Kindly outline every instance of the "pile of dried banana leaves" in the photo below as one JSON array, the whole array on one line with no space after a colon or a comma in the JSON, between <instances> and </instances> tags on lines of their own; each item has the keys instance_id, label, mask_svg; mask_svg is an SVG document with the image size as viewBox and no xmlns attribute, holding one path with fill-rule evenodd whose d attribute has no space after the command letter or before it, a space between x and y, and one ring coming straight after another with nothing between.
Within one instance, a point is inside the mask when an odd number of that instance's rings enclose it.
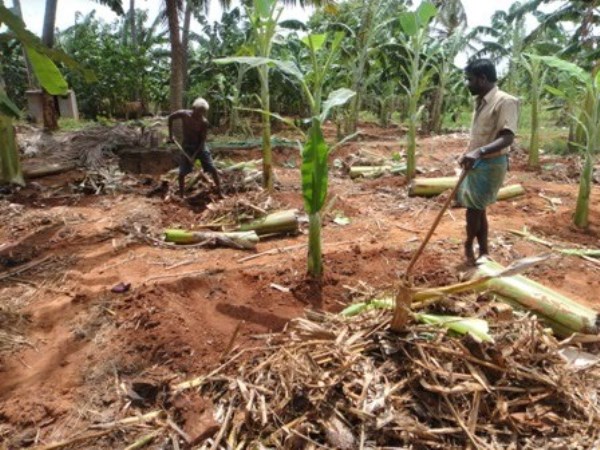
<instances>
[{"instance_id":1,"label":"pile of dried banana leaves","mask_svg":"<svg viewBox=\"0 0 600 450\"><path fill-rule=\"evenodd\" d=\"M389 331L390 312L373 310L353 318L311 313L305 318L292 320L284 332L270 336L265 345L233 355L236 362L202 380L201 391L217 405L217 419L221 424L221 430L202 444L201 448L323 448L353 449L366 448L560 448L591 448L600 445L600 371L597 357L580 349L560 342L531 315L514 312L509 318L495 317L491 305L480 304L477 315L489 319L492 342L481 342L469 334L461 336L436 326L410 323L402 333Z\"/></svg>"}]
</instances>

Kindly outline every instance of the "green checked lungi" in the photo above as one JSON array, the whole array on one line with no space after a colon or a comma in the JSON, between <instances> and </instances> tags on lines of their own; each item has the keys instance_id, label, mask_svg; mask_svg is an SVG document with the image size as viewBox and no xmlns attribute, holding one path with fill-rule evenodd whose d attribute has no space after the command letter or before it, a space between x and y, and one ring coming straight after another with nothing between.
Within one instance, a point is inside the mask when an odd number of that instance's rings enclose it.
<instances>
[{"instance_id":1,"label":"green checked lungi","mask_svg":"<svg viewBox=\"0 0 600 450\"><path fill-rule=\"evenodd\" d=\"M508 168L508 155L501 155L499 156L487 159L482 158L477 160L472 168L468 173L460 187L457 193L457 201L469 209L483 210L489 205L496 202L498 192L502 185Z\"/></svg>"}]
</instances>

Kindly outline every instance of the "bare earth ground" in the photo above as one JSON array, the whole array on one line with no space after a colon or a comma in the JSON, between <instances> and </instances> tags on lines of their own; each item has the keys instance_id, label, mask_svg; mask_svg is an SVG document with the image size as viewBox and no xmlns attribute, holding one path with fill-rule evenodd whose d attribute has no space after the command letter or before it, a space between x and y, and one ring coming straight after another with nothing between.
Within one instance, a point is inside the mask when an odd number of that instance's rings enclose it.
<instances>
[{"instance_id":1,"label":"bare earth ground","mask_svg":"<svg viewBox=\"0 0 600 450\"><path fill-rule=\"evenodd\" d=\"M325 277L321 300L305 275L307 235L270 239L258 244L258 253L280 248L285 250L242 261L252 253L225 248L173 249L149 245L118 231L138 223L154 231L173 226L192 228L197 221L197 212L180 202L145 197L141 182L127 194L71 196L65 186L81 174L74 172L43 178L0 201L0 250L18 242L9 259L0 260L0 332L10 331L11 340L0 345L0 440L8 449L60 441L88 428L89 424L112 421L147 409L126 405L119 384L142 378L170 384L202 375L219 365L237 326L236 346L253 346L253 336L278 330L309 307L339 312L357 293L390 291L441 206L442 199L409 198L403 176L385 176L379 179L353 181L332 168L329 197L337 196L323 230ZM506 184L523 183L527 195L493 205L489 211L493 257L502 263L548 250L507 232L526 226L533 234L551 241L598 248L600 232L600 188L594 184L591 202L591 228L579 232L570 223L577 193L578 160L545 157L546 172L526 172L524 155L517 150ZM445 216L415 271L418 284L447 285L460 277L464 211L452 208ZM582 259L564 256L528 272L528 276L579 301L599 308L600 266ZM422 138L418 163L427 177L454 175L456 158L466 146L465 134ZM284 207L302 209L297 150L276 149L276 175L279 185L273 199ZM388 157L399 149L400 130L363 126L363 140L339 147L330 158L344 158L362 149ZM210 413L210 406L196 395L188 395L175 405L183 424L196 422ZM125 439L116 434L74 448L123 448ZM227 153L236 160L260 158L259 149ZM31 269L6 278L2 275L30 261L43 261ZM127 293L111 293L111 288L121 282L132 283ZM338 225L330 219L339 213L351 219L349 225Z\"/></svg>"}]
</instances>

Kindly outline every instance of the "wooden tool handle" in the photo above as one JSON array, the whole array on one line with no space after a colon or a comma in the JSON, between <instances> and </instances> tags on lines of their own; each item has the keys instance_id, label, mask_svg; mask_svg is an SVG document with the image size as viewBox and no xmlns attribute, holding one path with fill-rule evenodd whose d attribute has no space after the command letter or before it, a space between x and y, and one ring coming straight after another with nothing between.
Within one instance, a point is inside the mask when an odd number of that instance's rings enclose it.
<instances>
[{"instance_id":1,"label":"wooden tool handle","mask_svg":"<svg viewBox=\"0 0 600 450\"><path fill-rule=\"evenodd\" d=\"M433 234L439 223L443 215L447 209L450 203L455 196L458 189L464 180L469 170L463 169L459 177L458 181L452 190L449 196L442 207L430 229L420 246L413 256L406 270L405 278L408 278L410 273L424 249Z\"/></svg>"}]
</instances>

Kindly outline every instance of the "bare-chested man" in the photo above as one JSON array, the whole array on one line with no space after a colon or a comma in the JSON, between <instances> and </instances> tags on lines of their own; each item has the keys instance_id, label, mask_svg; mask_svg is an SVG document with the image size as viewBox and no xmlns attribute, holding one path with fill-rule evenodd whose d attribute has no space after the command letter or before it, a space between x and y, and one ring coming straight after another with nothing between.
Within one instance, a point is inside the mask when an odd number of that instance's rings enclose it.
<instances>
[{"instance_id":1,"label":"bare-chested man","mask_svg":"<svg viewBox=\"0 0 600 450\"><path fill-rule=\"evenodd\" d=\"M183 127L183 142L182 147L184 151L185 155L181 155L179 170L179 188L180 196L184 197L185 179L186 175L192 172L195 161L199 159L204 171L211 174L217 189L218 195L222 196L218 171L214 165L210 151L206 144L206 140L210 124L205 116L209 108L208 102L202 98L197 98L192 105L192 110L181 110L174 112L168 116L168 126L169 138L168 142L174 142L173 135L173 121L181 118Z\"/></svg>"}]
</instances>

